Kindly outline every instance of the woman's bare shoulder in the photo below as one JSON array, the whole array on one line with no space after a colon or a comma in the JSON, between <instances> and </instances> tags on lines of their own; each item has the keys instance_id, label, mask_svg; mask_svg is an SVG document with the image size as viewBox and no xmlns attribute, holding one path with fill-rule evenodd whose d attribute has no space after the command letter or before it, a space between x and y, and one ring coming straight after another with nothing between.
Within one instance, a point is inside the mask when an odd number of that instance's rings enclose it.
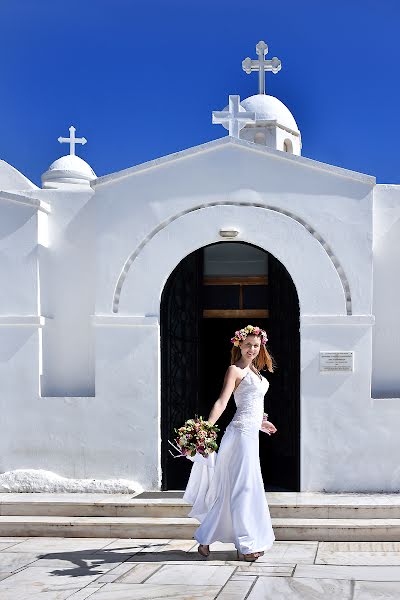
<instances>
[{"instance_id":1,"label":"woman's bare shoulder","mask_svg":"<svg viewBox=\"0 0 400 600\"><path fill-rule=\"evenodd\" d=\"M242 369L239 367L233 364L232 364L227 368L226 375L227 376L234 376L236 377L242 373Z\"/></svg>"}]
</instances>

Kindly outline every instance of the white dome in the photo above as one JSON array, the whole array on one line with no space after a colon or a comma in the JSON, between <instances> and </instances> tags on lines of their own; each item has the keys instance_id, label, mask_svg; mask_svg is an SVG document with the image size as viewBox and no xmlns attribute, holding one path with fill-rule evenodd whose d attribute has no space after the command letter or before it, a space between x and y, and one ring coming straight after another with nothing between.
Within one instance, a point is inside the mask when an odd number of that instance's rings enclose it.
<instances>
[{"instance_id":1,"label":"white dome","mask_svg":"<svg viewBox=\"0 0 400 600\"><path fill-rule=\"evenodd\" d=\"M295 120L289 109L277 98L269 95L262 94L258 94L247 98L239 103L247 111L256 113L256 122L263 121L275 121L279 124L295 131L299 131Z\"/></svg>"},{"instance_id":2,"label":"white dome","mask_svg":"<svg viewBox=\"0 0 400 600\"><path fill-rule=\"evenodd\" d=\"M62 170L60 171L71 172L69 171L77 172L95 178L96 176L89 164L79 157L75 155L67 155L61 157L52 163L47 171Z\"/></svg>"},{"instance_id":3,"label":"white dome","mask_svg":"<svg viewBox=\"0 0 400 600\"><path fill-rule=\"evenodd\" d=\"M89 186L91 181L96 178L96 175L88 163L76 155L67 155L61 157L52 163L46 172L42 176L43 188L53 188L62 187L63 184L82 185Z\"/></svg>"}]
</instances>

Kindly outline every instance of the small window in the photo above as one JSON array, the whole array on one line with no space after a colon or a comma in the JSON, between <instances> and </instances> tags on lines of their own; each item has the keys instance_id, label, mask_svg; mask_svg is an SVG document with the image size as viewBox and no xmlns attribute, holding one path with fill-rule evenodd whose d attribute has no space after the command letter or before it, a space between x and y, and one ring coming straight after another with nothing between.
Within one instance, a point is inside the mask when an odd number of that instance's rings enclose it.
<instances>
[{"instance_id":1,"label":"small window","mask_svg":"<svg viewBox=\"0 0 400 600\"><path fill-rule=\"evenodd\" d=\"M293 148L292 143L290 139L286 139L284 140L283 149L284 151L289 153L293 153Z\"/></svg>"},{"instance_id":2,"label":"small window","mask_svg":"<svg viewBox=\"0 0 400 600\"><path fill-rule=\"evenodd\" d=\"M256 132L254 137L254 141L256 144L265 145L266 141L266 138L264 132Z\"/></svg>"}]
</instances>

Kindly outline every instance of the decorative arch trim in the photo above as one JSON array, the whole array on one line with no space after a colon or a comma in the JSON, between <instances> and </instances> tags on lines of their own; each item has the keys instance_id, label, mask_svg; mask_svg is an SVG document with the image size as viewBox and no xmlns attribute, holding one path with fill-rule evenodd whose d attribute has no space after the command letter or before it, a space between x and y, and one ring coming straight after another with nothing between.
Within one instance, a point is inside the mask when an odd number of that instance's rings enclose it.
<instances>
[{"instance_id":1,"label":"decorative arch trim","mask_svg":"<svg viewBox=\"0 0 400 600\"><path fill-rule=\"evenodd\" d=\"M352 301L350 287L346 274L339 260L325 239L310 225L305 220L291 212L274 206L257 203L221 201L196 206L178 213L170 217L162 222L147 235L127 259L119 276L114 292L112 309L113 313L118 313L121 292L129 270L132 264L152 238L174 221L189 213L216 206L254 207L272 211L286 216L292 219L304 227L318 242L331 261L340 279L346 301L346 309L347 315L352 315Z\"/></svg>"}]
</instances>

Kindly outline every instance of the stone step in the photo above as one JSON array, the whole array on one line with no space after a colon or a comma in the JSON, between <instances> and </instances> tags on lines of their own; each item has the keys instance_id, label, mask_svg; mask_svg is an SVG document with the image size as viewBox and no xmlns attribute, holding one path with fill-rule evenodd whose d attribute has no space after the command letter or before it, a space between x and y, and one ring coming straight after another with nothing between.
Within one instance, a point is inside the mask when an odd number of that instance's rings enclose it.
<instances>
[{"instance_id":1,"label":"stone step","mask_svg":"<svg viewBox=\"0 0 400 600\"><path fill-rule=\"evenodd\" d=\"M42 516L0 516L0 536L7 537L19 536L30 537L38 536L45 537L93 537L116 538L191 539L198 525L198 521L190 518L134 517L88 517ZM400 537L400 519L323 519L273 518L272 522L277 540L359 541L398 541Z\"/></svg>"},{"instance_id":2,"label":"stone step","mask_svg":"<svg viewBox=\"0 0 400 600\"><path fill-rule=\"evenodd\" d=\"M0 516L49 516L82 517L135 517L186 518L192 506L178 497L170 497L167 493L157 492L151 498L151 493L136 496L105 494L47 494L43 493L19 494L0 494ZM267 492L266 496L272 518L321 519L386 519L397 518L400 514L400 495L390 494L332 494Z\"/></svg>"}]
</instances>

